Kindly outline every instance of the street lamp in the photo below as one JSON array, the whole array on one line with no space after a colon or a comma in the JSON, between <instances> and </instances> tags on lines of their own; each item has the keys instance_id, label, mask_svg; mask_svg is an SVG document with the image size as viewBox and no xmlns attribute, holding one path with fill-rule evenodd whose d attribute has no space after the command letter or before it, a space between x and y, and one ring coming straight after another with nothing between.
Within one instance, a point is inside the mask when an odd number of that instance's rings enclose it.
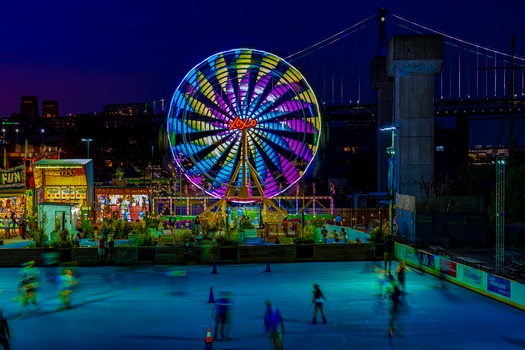
<instances>
[{"instance_id":1,"label":"street lamp","mask_svg":"<svg viewBox=\"0 0 525 350\"><path fill-rule=\"evenodd\" d=\"M42 139L42 147L44 144L44 135L45 131L42 127L41 131Z\"/></svg>"},{"instance_id":2,"label":"street lamp","mask_svg":"<svg viewBox=\"0 0 525 350\"><path fill-rule=\"evenodd\" d=\"M396 157L395 138L395 131L399 128L395 126L389 126L378 129L381 131L391 131L391 146L386 148L386 152L389 157L389 171L388 175L389 195L389 235L392 236L393 234L393 210L395 191L395 185L394 181L395 177L395 161Z\"/></svg>"},{"instance_id":3,"label":"street lamp","mask_svg":"<svg viewBox=\"0 0 525 350\"><path fill-rule=\"evenodd\" d=\"M83 142L87 142L87 159L90 159L90 142L94 141L93 140L92 138L82 138L81 141Z\"/></svg>"},{"instance_id":4,"label":"street lamp","mask_svg":"<svg viewBox=\"0 0 525 350\"><path fill-rule=\"evenodd\" d=\"M19 129L17 129L19 128L15 129L16 137L16 145L18 145L18 137Z\"/></svg>"}]
</instances>

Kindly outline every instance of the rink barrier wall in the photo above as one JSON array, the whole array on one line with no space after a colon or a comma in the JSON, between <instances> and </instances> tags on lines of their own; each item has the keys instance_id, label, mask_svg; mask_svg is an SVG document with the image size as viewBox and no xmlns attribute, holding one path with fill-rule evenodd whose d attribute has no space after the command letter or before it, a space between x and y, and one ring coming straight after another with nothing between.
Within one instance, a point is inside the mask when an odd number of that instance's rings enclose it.
<instances>
[{"instance_id":1,"label":"rink barrier wall","mask_svg":"<svg viewBox=\"0 0 525 350\"><path fill-rule=\"evenodd\" d=\"M415 248L395 242L395 259L399 261L404 260L407 265L417 269L441 278L483 295L520 309L525 311L525 284L488 272L464 265L449 258L451 257L435 255L423 250L419 250Z\"/></svg>"},{"instance_id":2,"label":"rink barrier wall","mask_svg":"<svg viewBox=\"0 0 525 350\"><path fill-rule=\"evenodd\" d=\"M143 264L180 265L189 263L196 264L211 264L215 262L228 263L262 263L267 261L280 263L308 261L327 261L375 260L378 256L377 251L382 251L382 244L365 243L361 244L324 244L244 245L235 246L197 245L190 248L185 248L181 246L168 246L142 247L120 246L115 249L114 265L138 265ZM45 248L16 248L0 250L0 267L15 267L34 259L37 266L46 266L45 255L57 253L60 263L71 263L81 266L95 266L100 264L97 247L82 247L80 248L63 248L59 249Z\"/></svg>"}]
</instances>

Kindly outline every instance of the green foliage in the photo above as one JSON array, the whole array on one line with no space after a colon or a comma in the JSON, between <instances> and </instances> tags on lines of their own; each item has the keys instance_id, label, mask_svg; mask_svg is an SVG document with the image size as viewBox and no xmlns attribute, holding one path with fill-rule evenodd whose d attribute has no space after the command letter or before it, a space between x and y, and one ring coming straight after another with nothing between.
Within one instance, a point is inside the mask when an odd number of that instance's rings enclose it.
<instances>
[{"instance_id":1,"label":"green foliage","mask_svg":"<svg viewBox=\"0 0 525 350\"><path fill-rule=\"evenodd\" d=\"M157 228L159 225L163 220L163 218L159 215L152 215L146 214L145 219L146 227L149 228Z\"/></svg>"},{"instance_id":2,"label":"green foliage","mask_svg":"<svg viewBox=\"0 0 525 350\"><path fill-rule=\"evenodd\" d=\"M156 244L156 237L152 234L149 232L145 232L140 234L139 234L136 241L136 246L155 246Z\"/></svg>"},{"instance_id":3,"label":"green foliage","mask_svg":"<svg viewBox=\"0 0 525 350\"><path fill-rule=\"evenodd\" d=\"M312 244L316 243L316 239L315 234L311 234L306 236L300 237L296 237L292 239L293 243L296 244Z\"/></svg>"},{"instance_id":4,"label":"green foliage","mask_svg":"<svg viewBox=\"0 0 525 350\"><path fill-rule=\"evenodd\" d=\"M309 221L309 225L314 225L312 226L317 227L319 228L325 226L326 222L326 220L325 218L317 217Z\"/></svg>"},{"instance_id":5,"label":"green foliage","mask_svg":"<svg viewBox=\"0 0 525 350\"><path fill-rule=\"evenodd\" d=\"M191 230L187 229L183 231L181 235L181 238L183 242L190 242L194 240L194 238Z\"/></svg>"},{"instance_id":6,"label":"green foliage","mask_svg":"<svg viewBox=\"0 0 525 350\"><path fill-rule=\"evenodd\" d=\"M373 242L378 243L384 242L388 237L389 231L389 224L387 223L382 225L384 226L378 226L373 228L370 233L369 242Z\"/></svg>"},{"instance_id":7,"label":"green foliage","mask_svg":"<svg viewBox=\"0 0 525 350\"><path fill-rule=\"evenodd\" d=\"M61 226L61 219L58 217L56 217L54 221L54 231L57 232L60 230Z\"/></svg>"},{"instance_id":8,"label":"green foliage","mask_svg":"<svg viewBox=\"0 0 525 350\"><path fill-rule=\"evenodd\" d=\"M47 236L44 231L43 227L45 227L47 222L47 216L45 212L43 212L42 217L40 221L41 223L41 227L38 223L37 218L33 217L29 217L28 219L29 235L33 241L31 246L38 247L46 247L47 245L46 240L47 242Z\"/></svg>"},{"instance_id":9,"label":"green foliage","mask_svg":"<svg viewBox=\"0 0 525 350\"><path fill-rule=\"evenodd\" d=\"M151 233L149 229L145 228L140 222L128 223L130 222L125 222L123 227L124 231L128 234L140 234Z\"/></svg>"},{"instance_id":10,"label":"green foliage","mask_svg":"<svg viewBox=\"0 0 525 350\"><path fill-rule=\"evenodd\" d=\"M317 237L316 239L317 228L318 227L314 226L311 222L303 228L302 229L302 233L300 237L296 237L292 239L293 243L298 244L309 244L316 243Z\"/></svg>"},{"instance_id":11,"label":"green foliage","mask_svg":"<svg viewBox=\"0 0 525 350\"><path fill-rule=\"evenodd\" d=\"M207 221L202 222L202 231L208 234L212 234L216 233L219 229L220 228L218 223L216 221L212 222L208 221L210 220L205 220Z\"/></svg>"},{"instance_id":12,"label":"green foliage","mask_svg":"<svg viewBox=\"0 0 525 350\"><path fill-rule=\"evenodd\" d=\"M116 239L121 238L125 238L131 233L138 230L136 226L140 226L140 228L144 228L143 223L139 222L135 222L129 223L131 222L124 221L119 218L115 219L104 219L104 223L108 229L109 233Z\"/></svg>"},{"instance_id":13,"label":"green foliage","mask_svg":"<svg viewBox=\"0 0 525 350\"><path fill-rule=\"evenodd\" d=\"M242 218L241 216L240 227L242 229L251 229L256 227L252 224L252 223L248 217L243 216Z\"/></svg>"},{"instance_id":14,"label":"green foliage","mask_svg":"<svg viewBox=\"0 0 525 350\"><path fill-rule=\"evenodd\" d=\"M113 213L112 211L111 218L113 221L118 220L120 221L120 212L118 211L114 211Z\"/></svg>"},{"instance_id":15,"label":"green foliage","mask_svg":"<svg viewBox=\"0 0 525 350\"><path fill-rule=\"evenodd\" d=\"M93 226L89 225L84 229L84 238L88 238L93 239L94 237L94 230Z\"/></svg>"},{"instance_id":16,"label":"green foliage","mask_svg":"<svg viewBox=\"0 0 525 350\"><path fill-rule=\"evenodd\" d=\"M239 241L238 234L237 230L230 231L230 234L225 235L227 236L219 235L216 239L216 243L217 245L230 246L237 246L239 245Z\"/></svg>"},{"instance_id":17,"label":"green foliage","mask_svg":"<svg viewBox=\"0 0 525 350\"><path fill-rule=\"evenodd\" d=\"M315 226L311 224L307 224L303 229L302 227L302 235L303 237L307 237L311 236L315 237L317 231Z\"/></svg>"},{"instance_id":18,"label":"green foliage","mask_svg":"<svg viewBox=\"0 0 525 350\"><path fill-rule=\"evenodd\" d=\"M63 229L57 232L57 236L49 243L49 246L53 248L69 248L73 246L71 239L70 232L65 229Z\"/></svg>"}]
</instances>

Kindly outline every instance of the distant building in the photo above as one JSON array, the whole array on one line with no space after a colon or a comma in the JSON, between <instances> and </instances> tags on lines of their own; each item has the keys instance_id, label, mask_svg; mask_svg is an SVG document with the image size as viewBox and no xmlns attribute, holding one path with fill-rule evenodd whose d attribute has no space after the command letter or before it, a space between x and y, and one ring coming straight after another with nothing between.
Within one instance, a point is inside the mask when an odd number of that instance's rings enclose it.
<instances>
[{"instance_id":1,"label":"distant building","mask_svg":"<svg viewBox=\"0 0 525 350\"><path fill-rule=\"evenodd\" d=\"M42 106L42 117L47 118L53 117L57 117L59 116L59 112L58 101L54 100L44 100Z\"/></svg>"},{"instance_id":2,"label":"distant building","mask_svg":"<svg viewBox=\"0 0 525 350\"><path fill-rule=\"evenodd\" d=\"M478 144L475 148L470 148L468 152L469 158L471 163L475 165L482 165L489 164L495 159L499 157L505 158L509 158L509 149L505 147L496 147L488 146L484 147Z\"/></svg>"},{"instance_id":3,"label":"distant building","mask_svg":"<svg viewBox=\"0 0 525 350\"><path fill-rule=\"evenodd\" d=\"M23 96L22 98L21 96L20 114L23 116L28 117L32 119L35 119L39 117L38 108L38 98L35 96Z\"/></svg>"},{"instance_id":4,"label":"distant building","mask_svg":"<svg viewBox=\"0 0 525 350\"><path fill-rule=\"evenodd\" d=\"M127 104L108 104L104 105L103 109L103 113L110 115L130 115L128 116L137 115L142 115L150 113L150 107L145 103L129 103Z\"/></svg>"}]
</instances>

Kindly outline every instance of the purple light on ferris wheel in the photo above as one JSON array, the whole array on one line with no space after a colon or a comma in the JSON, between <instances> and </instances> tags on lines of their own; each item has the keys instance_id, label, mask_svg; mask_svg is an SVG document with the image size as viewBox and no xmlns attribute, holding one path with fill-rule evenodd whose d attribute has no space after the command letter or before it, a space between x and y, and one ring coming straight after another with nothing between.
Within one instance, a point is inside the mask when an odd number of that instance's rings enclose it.
<instances>
[{"instance_id":1,"label":"purple light on ferris wheel","mask_svg":"<svg viewBox=\"0 0 525 350\"><path fill-rule=\"evenodd\" d=\"M321 126L319 108L315 95L301 73L281 58L267 52L250 49L237 49L218 53L208 58L197 65L187 74L173 95L168 116L168 141L173 154L181 154L190 161L179 164L190 181L201 189L205 180L209 185L206 192L218 198L238 193L243 180L251 197L273 197L285 191L296 183L307 170L317 151Z\"/></svg>"}]
</instances>

